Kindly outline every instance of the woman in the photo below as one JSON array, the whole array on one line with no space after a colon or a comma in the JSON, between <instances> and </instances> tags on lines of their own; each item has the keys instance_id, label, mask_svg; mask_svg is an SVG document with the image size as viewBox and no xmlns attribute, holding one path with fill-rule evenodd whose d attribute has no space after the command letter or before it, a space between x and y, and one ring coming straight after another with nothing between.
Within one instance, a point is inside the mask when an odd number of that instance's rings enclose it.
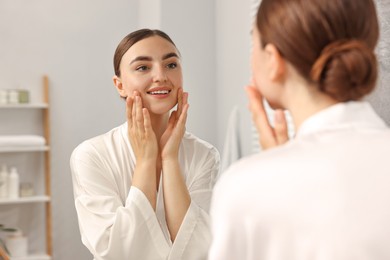
<instances>
[{"instance_id":1,"label":"woman","mask_svg":"<svg viewBox=\"0 0 390 260\"><path fill-rule=\"evenodd\" d=\"M218 172L219 155L216 149L204 141L185 131L185 126L188 107L188 93L182 91L182 73L179 53L174 43L164 32L157 30L142 29L129 34L119 43L114 56L114 84L120 96L126 100L127 122L109 132L86 141L79 145L72 154L71 161L75 200L82 240L96 259L113 259L117 260L142 259L205 259L210 241L210 235L208 227L208 212L212 189ZM169 114L176 104L176 110Z\"/></svg>"},{"instance_id":2,"label":"woman","mask_svg":"<svg viewBox=\"0 0 390 260\"><path fill-rule=\"evenodd\" d=\"M377 64L374 52L379 33L377 16L373 0L263 0L259 8L252 35L253 45L252 61L253 85L247 88L251 110L263 147L268 150L244 159L231 166L215 186L211 209L213 241L208 259L284 259L381 260L390 259L390 187L390 170L388 165L390 150L390 130L363 98L374 89L377 76ZM286 126L282 110L289 110L296 128L296 135L291 141L287 140ZM273 129L268 121L262 103L263 97L273 108L278 109Z\"/></svg>"}]
</instances>

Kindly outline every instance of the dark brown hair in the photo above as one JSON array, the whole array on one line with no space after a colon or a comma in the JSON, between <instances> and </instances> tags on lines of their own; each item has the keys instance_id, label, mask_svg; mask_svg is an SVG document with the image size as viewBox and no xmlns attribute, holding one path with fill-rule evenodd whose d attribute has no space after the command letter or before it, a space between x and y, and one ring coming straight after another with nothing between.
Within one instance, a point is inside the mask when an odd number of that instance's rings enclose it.
<instances>
[{"instance_id":1,"label":"dark brown hair","mask_svg":"<svg viewBox=\"0 0 390 260\"><path fill-rule=\"evenodd\" d=\"M165 39L171 43L176 47L175 43L173 41L167 34L160 30L142 29L141 29L131 33L124 37L118 45L115 52L113 62L115 75L119 77L120 75L120 63L123 56L131 46L140 41L146 38L148 38L154 36L159 36Z\"/></svg>"},{"instance_id":2,"label":"dark brown hair","mask_svg":"<svg viewBox=\"0 0 390 260\"><path fill-rule=\"evenodd\" d=\"M257 15L256 24L260 33L263 49L268 42L274 44L283 57L291 63L295 68L309 83L314 85L321 91L340 101L358 100L374 89L377 77L377 61L374 52L379 36L379 28L375 6L372 0L262 0Z\"/></svg>"}]
</instances>

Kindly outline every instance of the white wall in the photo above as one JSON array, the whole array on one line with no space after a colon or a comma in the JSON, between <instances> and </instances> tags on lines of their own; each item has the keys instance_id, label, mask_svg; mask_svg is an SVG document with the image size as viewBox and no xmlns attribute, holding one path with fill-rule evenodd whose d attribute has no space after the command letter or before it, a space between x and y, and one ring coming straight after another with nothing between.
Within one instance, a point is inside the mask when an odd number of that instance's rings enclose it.
<instances>
[{"instance_id":1,"label":"white wall","mask_svg":"<svg viewBox=\"0 0 390 260\"><path fill-rule=\"evenodd\" d=\"M380 40L377 48L377 52L379 59L379 77L377 89L374 92L368 99L372 104L381 117L390 125L390 84L389 86L390 78L390 2L387 0L378 0L376 1L380 24Z\"/></svg>"},{"instance_id":2,"label":"white wall","mask_svg":"<svg viewBox=\"0 0 390 260\"><path fill-rule=\"evenodd\" d=\"M251 151L251 120L247 108L247 100L244 88L250 81L250 41L251 19L250 15L251 0L236 0L232 1L216 0L216 53L217 97L216 102L217 106L218 140L218 148L223 152L225 135L228 124L229 116L234 106L239 106L240 126L243 153L248 155Z\"/></svg>"}]
</instances>

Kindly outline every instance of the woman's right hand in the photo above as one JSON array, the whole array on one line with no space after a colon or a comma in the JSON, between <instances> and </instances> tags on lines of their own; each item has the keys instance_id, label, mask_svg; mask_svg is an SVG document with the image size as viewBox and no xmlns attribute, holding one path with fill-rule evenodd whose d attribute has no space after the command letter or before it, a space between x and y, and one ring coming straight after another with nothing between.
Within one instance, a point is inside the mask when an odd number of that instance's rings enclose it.
<instances>
[{"instance_id":1,"label":"woman's right hand","mask_svg":"<svg viewBox=\"0 0 390 260\"><path fill-rule=\"evenodd\" d=\"M257 88L253 86L247 86L246 90L249 100L249 109L252 114L252 118L254 125L255 125L259 135L259 143L263 150L265 150L285 143L289 140L288 133L287 123L284 112L281 109L275 110L275 118L274 127L272 127L268 119L263 103L263 98L261 94Z\"/></svg>"},{"instance_id":2,"label":"woman's right hand","mask_svg":"<svg viewBox=\"0 0 390 260\"><path fill-rule=\"evenodd\" d=\"M148 110L142 106L142 99L140 95L135 91L132 97L128 96L126 100L126 106L128 129L128 134L130 142L136 158L137 164L144 162L148 163L152 161L156 162L158 153L158 145L157 141L156 136L152 128L150 117Z\"/></svg>"}]
</instances>

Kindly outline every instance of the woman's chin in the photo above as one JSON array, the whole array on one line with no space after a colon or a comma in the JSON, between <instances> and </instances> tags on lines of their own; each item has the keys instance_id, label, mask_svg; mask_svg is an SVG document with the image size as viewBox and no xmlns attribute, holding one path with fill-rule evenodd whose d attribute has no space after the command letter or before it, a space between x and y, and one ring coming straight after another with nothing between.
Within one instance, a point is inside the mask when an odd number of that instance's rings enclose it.
<instances>
[{"instance_id":1,"label":"woman's chin","mask_svg":"<svg viewBox=\"0 0 390 260\"><path fill-rule=\"evenodd\" d=\"M273 102L266 99L266 100L269 105L273 110L280 109L285 109L282 105L277 102Z\"/></svg>"},{"instance_id":2,"label":"woman's chin","mask_svg":"<svg viewBox=\"0 0 390 260\"><path fill-rule=\"evenodd\" d=\"M164 105L166 106L152 106L148 109L151 114L158 115L164 115L170 112L172 108L174 108L176 104L169 106Z\"/></svg>"}]
</instances>

